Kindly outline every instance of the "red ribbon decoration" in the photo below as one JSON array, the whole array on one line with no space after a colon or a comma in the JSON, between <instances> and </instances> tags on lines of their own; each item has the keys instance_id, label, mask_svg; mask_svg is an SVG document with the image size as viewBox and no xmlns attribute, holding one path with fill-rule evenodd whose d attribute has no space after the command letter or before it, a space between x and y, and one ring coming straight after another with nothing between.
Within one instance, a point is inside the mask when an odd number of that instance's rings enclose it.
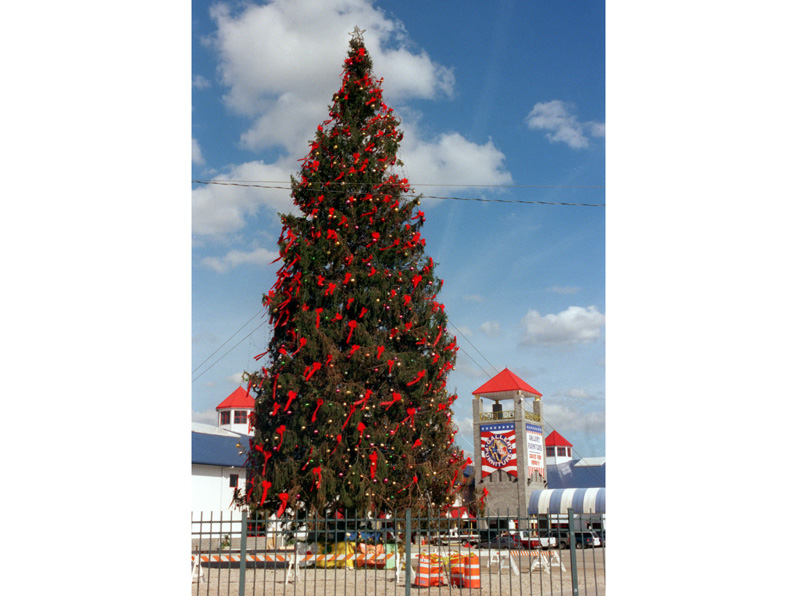
<instances>
[{"instance_id":1,"label":"red ribbon decoration","mask_svg":"<svg viewBox=\"0 0 800 596\"><path fill-rule=\"evenodd\" d=\"M370 478L374 480L376 474L377 462L378 457L377 452L373 451L369 456L370 462Z\"/></svg>"},{"instance_id":2,"label":"red ribbon decoration","mask_svg":"<svg viewBox=\"0 0 800 596\"><path fill-rule=\"evenodd\" d=\"M316 404L317 404L316 408L313 413L311 419L312 422L315 422L316 420L317 413L324 401L322 398L318 398Z\"/></svg>"},{"instance_id":3,"label":"red ribbon decoration","mask_svg":"<svg viewBox=\"0 0 800 596\"><path fill-rule=\"evenodd\" d=\"M435 347L439 340L440 340L443 330L440 325L439 327L439 332L435 340L432 345Z\"/></svg>"},{"instance_id":4,"label":"red ribbon decoration","mask_svg":"<svg viewBox=\"0 0 800 596\"><path fill-rule=\"evenodd\" d=\"M297 393L293 391L289 390L291 391L288 391L288 396L289 398L286 404L284 411L288 411L291 404L293 400L297 397Z\"/></svg>"},{"instance_id":5,"label":"red ribbon decoration","mask_svg":"<svg viewBox=\"0 0 800 596\"><path fill-rule=\"evenodd\" d=\"M316 317L315 326L318 330L319 328L320 320L320 316L323 310L324 309L320 307L315 309Z\"/></svg>"},{"instance_id":6,"label":"red ribbon decoration","mask_svg":"<svg viewBox=\"0 0 800 596\"><path fill-rule=\"evenodd\" d=\"M484 486L482 497L479 499L482 506L484 505L484 501L486 497L489 494L487 489Z\"/></svg>"},{"instance_id":7,"label":"red ribbon decoration","mask_svg":"<svg viewBox=\"0 0 800 596\"><path fill-rule=\"evenodd\" d=\"M318 479L315 487L318 491L321 485L321 466L317 466L319 467L312 468L312 475L317 476Z\"/></svg>"},{"instance_id":8,"label":"red ribbon decoration","mask_svg":"<svg viewBox=\"0 0 800 596\"><path fill-rule=\"evenodd\" d=\"M343 425L342 426L342 430L345 428L356 409L356 405L354 404L355 405L351 405L349 414L348 415Z\"/></svg>"},{"instance_id":9,"label":"red ribbon decoration","mask_svg":"<svg viewBox=\"0 0 800 596\"><path fill-rule=\"evenodd\" d=\"M292 356L296 355L307 343L307 342L306 338L301 337L299 341L299 346L292 354Z\"/></svg>"},{"instance_id":10,"label":"red ribbon decoration","mask_svg":"<svg viewBox=\"0 0 800 596\"><path fill-rule=\"evenodd\" d=\"M280 409L281 405L280 403L276 402L273 405L273 409L271 413L271 416L275 416Z\"/></svg>"},{"instance_id":11,"label":"red ribbon decoration","mask_svg":"<svg viewBox=\"0 0 800 596\"><path fill-rule=\"evenodd\" d=\"M281 501L281 505L276 513L276 517L281 517L285 510L287 505L289 494L284 492L283 493L279 493L278 497Z\"/></svg>"},{"instance_id":12,"label":"red ribbon decoration","mask_svg":"<svg viewBox=\"0 0 800 596\"><path fill-rule=\"evenodd\" d=\"M422 443L421 439L417 439L412 446L412 449L414 449L422 445Z\"/></svg>"},{"instance_id":13,"label":"red ribbon decoration","mask_svg":"<svg viewBox=\"0 0 800 596\"><path fill-rule=\"evenodd\" d=\"M320 369L322 365L318 362L314 362L312 366L308 370L307 374L304 378L305 381L309 381L312 375Z\"/></svg>"},{"instance_id":14,"label":"red ribbon decoration","mask_svg":"<svg viewBox=\"0 0 800 596\"><path fill-rule=\"evenodd\" d=\"M423 370L417 373L417 377L413 380L407 383L407 387L408 386L412 385L418 382L425 376L426 372L427 371Z\"/></svg>"},{"instance_id":15,"label":"red ribbon decoration","mask_svg":"<svg viewBox=\"0 0 800 596\"><path fill-rule=\"evenodd\" d=\"M272 452L268 451L262 451L264 455L264 460L262 468L262 476L266 475L266 468L268 460L272 457Z\"/></svg>"},{"instance_id":16,"label":"red ribbon decoration","mask_svg":"<svg viewBox=\"0 0 800 596\"><path fill-rule=\"evenodd\" d=\"M366 428L366 427L362 422L358 422L357 429L359 433L360 437L359 441L356 446L357 447L359 446L363 438L363 433Z\"/></svg>"},{"instance_id":17,"label":"red ribbon decoration","mask_svg":"<svg viewBox=\"0 0 800 596\"><path fill-rule=\"evenodd\" d=\"M386 410L387 409L393 405L393 404L402 400L402 395L396 392L392 392L392 401L382 402L379 404L387 406Z\"/></svg>"},{"instance_id":18,"label":"red ribbon decoration","mask_svg":"<svg viewBox=\"0 0 800 596\"><path fill-rule=\"evenodd\" d=\"M348 355L350 357L352 357L355 352L359 349L360 349L360 345L356 344L354 344L351 348L351 349Z\"/></svg>"},{"instance_id":19,"label":"red ribbon decoration","mask_svg":"<svg viewBox=\"0 0 800 596\"><path fill-rule=\"evenodd\" d=\"M379 359L380 359L385 349L385 347L383 346L379 346L377 347L377 351L376 358Z\"/></svg>"},{"instance_id":20,"label":"red ribbon decoration","mask_svg":"<svg viewBox=\"0 0 800 596\"><path fill-rule=\"evenodd\" d=\"M411 427L414 428L414 416L417 411L417 409L412 407L413 408L407 408L407 412L408 416L402 421L401 420L401 424L405 423L410 417L411 421Z\"/></svg>"},{"instance_id":21,"label":"red ribbon decoration","mask_svg":"<svg viewBox=\"0 0 800 596\"><path fill-rule=\"evenodd\" d=\"M341 434L337 434L336 438L337 444L331 452L331 455L333 455L338 448L339 444L340 445L342 438Z\"/></svg>"},{"instance_id":22,"label":"red ribbon decoration","mask_svg":"<svg viewBox=\"0 0 800 596\"><path fill-rule=\"evenodd\" d=\"M407 489L418 482L418 478L415 474L414 476L411 483L397 491L398 493L403 491Z\"/></svg>"},{"instance_id":23,"label":"red ribbon decoration","mask_svg":"<svg viewBox=\"0 0 800 596\"><path fill-rule=\"evenodd\" d=\"M350 331L347 337L347 338L346 342L349 346L353 332L357 326L357 322L355 321L349 321L348 324L349 329L350 327Z\"/></svg>"},{"instance_id":24,"label":"red ribbon decoration","mask_svg":"<svg viewBox=\"0 0 800 596\"><path fill-rule=\"evenodd\" d=\"M301 471L305 470L308 465L311 461L311 459L313 455L314 448L312 446L309 453L309 458L305 465L301 468Z\"/></svg>"},{"instance_id":25,"label":"red ribbon decoration","mask_svg":"<svg viewBox=\"0 0 800 596\"><path fill-rule=\"evenodd\" d=\"M276 449L276 450L280 450L283 440L283 436L286 429L285 425L281 425L276 429L276 433L280 435L280 441Z\"/></svg>"},{"instance_id":26,"label":"red ribbon decoration","mask_svg":"<svg viewBox=\"0 0 800 596\"><path fill-rule=\"evenodd\" d=\"M261 482L263 490L260 502L260 506L263 506L267 493L269 489L272 485L271 482L265 480Z\"/></svg>"}]
</instances>

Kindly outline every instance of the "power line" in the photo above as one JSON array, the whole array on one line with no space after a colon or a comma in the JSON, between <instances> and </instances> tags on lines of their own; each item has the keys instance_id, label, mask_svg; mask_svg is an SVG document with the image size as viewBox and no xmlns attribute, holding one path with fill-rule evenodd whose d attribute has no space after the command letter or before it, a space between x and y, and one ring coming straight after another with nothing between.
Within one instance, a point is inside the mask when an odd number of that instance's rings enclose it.
<instances>
[{"instance_id":1,"label":"power line","mask_svg":"<svg viewBox=\"0 0 800 596\"><path fill-rule=\"evenodd\" d=\"M451 321L448 321L448 324L452 326L478 353L492 368L494 368L495 372L499 374L500 372L477 348L468 338L465 334L458 329ZM483 370L484 374L487 373Z\"/></svg>"},{"instance_id":2,"label":"power line","mask_svg":"<svg viewBox=\"0 0 800 596\"><path fill-rule=\"evenodd\" d=\"M253 316L224 342L202 362L196 367L192 371L192 375L200 368L218 352L226 344L259 315L264 311L260 308Z\"/></svg>"},{"instance_id":3,"label":"power line","mask_svg":"<svg viewBox=\"0 0 800 596\"><path fill-rule=\"evenodd\" d=\"M198 379L226 356L254 333L260 328L265 325L268 321L266 319L256 327L248 334L244 337L210 365L202 372L196 377L192 379L192 383Z\"/></svg>"},{"instance_id":4,"label":"power line","mask_svg":"<svg viewBox=\"0 0 800 596\"><path fill-rule=\"evenodd\" d=\"M456 200L463 201L502 203L530 204L564 206L595 207L605 207L606 204L567 202L500 199L474 198L448 196L418 195L417 198L422 199ZM230 186L284 190L292 190L291 187L283 186L275 186L264 184L250 183L229 181L201 180L192 180L192 183L211 185ZM486 185L487 188L603 188L605 187L549 186L513 187L497 185L497 186ZM328 187L324 192L347 192ZM462 187L468 185L451 185ZM444 185L430 185L433 186L446 186Z\"/></svg>"}]
</instances>

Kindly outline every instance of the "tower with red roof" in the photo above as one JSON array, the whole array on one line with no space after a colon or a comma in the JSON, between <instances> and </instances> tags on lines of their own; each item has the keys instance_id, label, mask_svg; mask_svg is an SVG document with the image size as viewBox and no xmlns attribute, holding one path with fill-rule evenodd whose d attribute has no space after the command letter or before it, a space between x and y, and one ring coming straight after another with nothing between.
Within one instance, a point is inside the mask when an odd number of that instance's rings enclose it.
<instances>
[{"instance_id":1,"label":"tower with red roof","mask_svg":"<svg viewBox=\"0 0 800 596\"><path fill-rule=\"evenodd\" d=\"M485 514L489 516L526 514L530 496L534 490L544 489L546 485L546 467L543 437L541 393L507 368L473 391L473 434L475 451L475 487L477 497L484 496Z\"/></svg>"},{"instance_id":2,"label":"tower with red roof","mask_svg":"<svg viewBox=\"0 0 800 596\"><path fill-rule=\"evenodd\" d=\"M572 460L572 449L573 445L554 429L545 439L546 456L549 464L559 464L566 463Z\"/></svg>"},{"instance_id":3,"label":"tower with red roof","mask_svg":"<svg viewBox=\"0 0 800 596\"><path fill-rule=\"evenodd\" d=\"M218 427L242 434L248 434L252 436L253 431L249 430L248 417L255 409L255 405L254 398L250 396L246 390L240 386L216 407L218 418Z\"/></svg>"}]
</instances>

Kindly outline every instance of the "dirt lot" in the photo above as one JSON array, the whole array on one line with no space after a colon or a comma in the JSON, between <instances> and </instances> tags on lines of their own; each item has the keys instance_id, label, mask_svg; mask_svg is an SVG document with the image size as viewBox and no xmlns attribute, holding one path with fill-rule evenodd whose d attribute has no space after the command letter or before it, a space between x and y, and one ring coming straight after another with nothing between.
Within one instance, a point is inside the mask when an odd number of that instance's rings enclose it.
<instances>
[{"instance_id":1,"label":"dirt lot","mask_svg":"<svg viewBox=\"0 0 800 596\"><path fill-rule=\"evenodd\" d=\"M404 571L397 583L394 570L356 569L343 569L301 568L286 582L287 570L285 564L262 563L248 563L245 581L245 596L293 596L297 595L332 596L343 594L350 596L405 596ZM488 552L482 552L480 588L463 588L447 585L428 587L419 587L412 584L412 594L462 593L478 596L525 596L535 594L572 596L572 590L569 551L560 551L564 568L554 563L549 574L542 569L531 570L532 558L525 556L512 556L520 572L516 574L506 562L501 570L495 562L487 569ZM203 583L193 577L190 594L212 596L237 596L239 588L239 563L203 565ZM605 577L604 554L602 549L577 552L578 594L585 595L605 596Z\"/></svg>"}]
</instances>

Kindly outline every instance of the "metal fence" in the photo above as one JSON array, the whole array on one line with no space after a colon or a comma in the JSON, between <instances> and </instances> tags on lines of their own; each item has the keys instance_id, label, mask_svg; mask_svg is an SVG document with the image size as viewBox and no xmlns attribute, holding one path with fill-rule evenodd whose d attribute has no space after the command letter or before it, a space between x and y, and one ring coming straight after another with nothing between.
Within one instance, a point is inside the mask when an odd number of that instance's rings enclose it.
<instances>
[{"instance_id":1,"label":"metal fence","mask_svg":"<svg viewBox=\"0 0 800 596\"><path fill-rule=\"evenodd\" d=\"M605 596L605 526L603 516L574 514L571 508L567 514L530 517L510 515L464 519L425 515L409 510L376 519L341 516L300 519L268 519L248 517L246 512L192 515L192 594L211 596L231 595L246 596L289 595L408 596L419 591L511 596L535 594Z\"/></svg>"}]
</instances>

